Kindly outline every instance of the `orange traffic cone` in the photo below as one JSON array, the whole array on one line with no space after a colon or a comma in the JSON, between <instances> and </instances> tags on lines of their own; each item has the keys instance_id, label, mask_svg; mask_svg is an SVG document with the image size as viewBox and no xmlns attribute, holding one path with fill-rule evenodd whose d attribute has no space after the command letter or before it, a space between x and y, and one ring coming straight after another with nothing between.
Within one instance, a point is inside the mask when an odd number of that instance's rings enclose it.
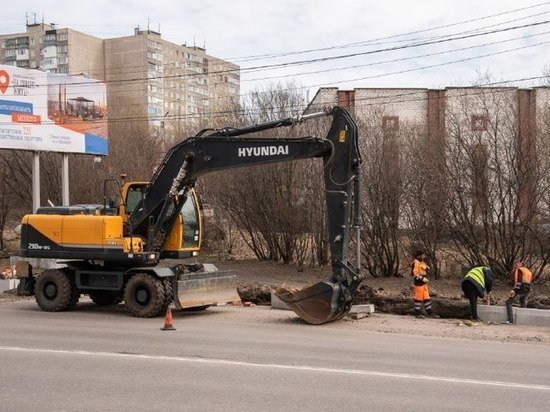
<instances>
[{"instance_id":1,"label":"orange traffic cone","mask_svg":"<svg viewBox=\"0 0 550 412\"><path fill-rule=\"evenodd\" d=\"M171 307L169 306L168 305L167 309L164 322L164 326L160 329L164 331L176 330L177 329L173 327L172 323L173 321Z\"/></svg>"}]
</instances>

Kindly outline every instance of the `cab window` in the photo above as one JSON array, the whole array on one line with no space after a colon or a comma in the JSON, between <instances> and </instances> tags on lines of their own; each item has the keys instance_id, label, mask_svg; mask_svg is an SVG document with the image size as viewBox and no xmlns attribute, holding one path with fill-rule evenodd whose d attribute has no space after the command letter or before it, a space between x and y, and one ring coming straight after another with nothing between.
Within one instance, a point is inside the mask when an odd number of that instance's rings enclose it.
<instances>
[{"instance_id":1,"label":"cab window","mask_svg":"<svg viewBox=\"0 0 550 412\"><path fill-rule=\"evenodd\" d=\"M142 191L143 187L130 187L128 190L126 200L126 212L128 215L132 214L138 204L142 199Z\"/></svg>"}]
</instances>

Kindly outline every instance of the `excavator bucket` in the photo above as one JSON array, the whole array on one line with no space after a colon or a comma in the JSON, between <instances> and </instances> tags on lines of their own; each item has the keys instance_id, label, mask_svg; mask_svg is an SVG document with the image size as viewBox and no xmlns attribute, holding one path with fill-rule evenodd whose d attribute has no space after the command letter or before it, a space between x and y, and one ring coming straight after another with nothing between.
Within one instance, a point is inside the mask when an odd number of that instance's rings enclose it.
<instances>
[{"instance_id":1,"label":"excavator bucket","mask_svg":"<svg viewBox=\"0 0 550 412\"><path fill-rule=\"evenodd\" d=\"M308 323L313 324L321 324L326 323L340 319L348 313L351 307L351 302L347 302L344 295L342 285L328 281L323 281L299 290L295 290L284 288L278 288L274 293L277 297L287 304L298 316Z\"/></svg>"}]
</instances>

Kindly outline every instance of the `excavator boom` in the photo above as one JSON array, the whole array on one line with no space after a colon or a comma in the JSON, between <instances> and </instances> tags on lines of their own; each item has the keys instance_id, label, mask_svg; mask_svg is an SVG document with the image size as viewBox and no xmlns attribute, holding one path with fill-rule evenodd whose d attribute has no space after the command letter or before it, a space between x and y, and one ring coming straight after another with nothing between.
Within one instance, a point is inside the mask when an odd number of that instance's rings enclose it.
<instances>
[{"instance_id":1,"label":"excavator boom","mask_svg":"<svg viewBox=\"0 0 550 412\"><path fill-rule=\"evenodd\" d=\"M351 227L359 227L359 178L361 158L358 146L358 136L356 124L345 109L335 106L331 111L304 116L300 119L291 118L239 129L222 129L206 135L201 134L183 141L170 149L145 190L143 198L129 218L129 223L133 233L147 239L146 250L161 252L167 235L173 226L190 189L194 186L198 177L209 172L232 168L318 157L323 158L326 201L329 226L332 273L329 279L296 292L281 289L275 293L284 301L305 321L312 324L320 324L339 319L347 313L351 307L353 294L362 279L359 269L346 261ZM300 121L331 114L333 120L326 138L312 137L288 138L242 137L246 135L279 127L290 126Z\"/></svg>"},{"instance_id":2,"label":"excavator boom","mask_svg":"<svg viewBox=\"0 0 550 412\"><path fill-rule=\"evenodd\" d=\"M360 205L360 168L361 158L358 146L358 135L356 125L345 110L335 106L333 110L334 119L326 138L331 142L331 152L324 156L324 168L325 190L329 229L332 272L332 276L326 280L297 291L280 288L275 293L278 297L293 309L302 319L311 324L321 324L340 319L348 313L352 305L353 294L364 277L360 274L359 255L356 268L346 261L351 229L353 225L359 232L361 224Z\"/></svg>"}]
</instances>

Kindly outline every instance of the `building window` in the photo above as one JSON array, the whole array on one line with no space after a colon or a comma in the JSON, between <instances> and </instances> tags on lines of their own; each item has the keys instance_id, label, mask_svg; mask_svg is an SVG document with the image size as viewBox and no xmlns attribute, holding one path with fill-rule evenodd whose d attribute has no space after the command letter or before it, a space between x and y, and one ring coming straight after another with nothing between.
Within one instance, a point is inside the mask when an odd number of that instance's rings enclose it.
<instances>
[{"instance_id":1,"label":"building window","mask_svg":"<svg viewBox=\"0 0 550 412\"><path fill-rule=\"evenodd\" d=\"M382 119L382 126L383 130L389 131L398 130L399 128L399 117L397 116L384 116Z\"/></svg>"},{"instance_id":2,"label":"building window","mask_svg":"<svg viewBox=\"0 0 550 412\"><path fill-rule=\"evenodd\" d=\"M474 131L487 131L488 121L488 120L487 116L481 115L472 115L471 118L471 130Z\"/></svg>"}]
</instances>

